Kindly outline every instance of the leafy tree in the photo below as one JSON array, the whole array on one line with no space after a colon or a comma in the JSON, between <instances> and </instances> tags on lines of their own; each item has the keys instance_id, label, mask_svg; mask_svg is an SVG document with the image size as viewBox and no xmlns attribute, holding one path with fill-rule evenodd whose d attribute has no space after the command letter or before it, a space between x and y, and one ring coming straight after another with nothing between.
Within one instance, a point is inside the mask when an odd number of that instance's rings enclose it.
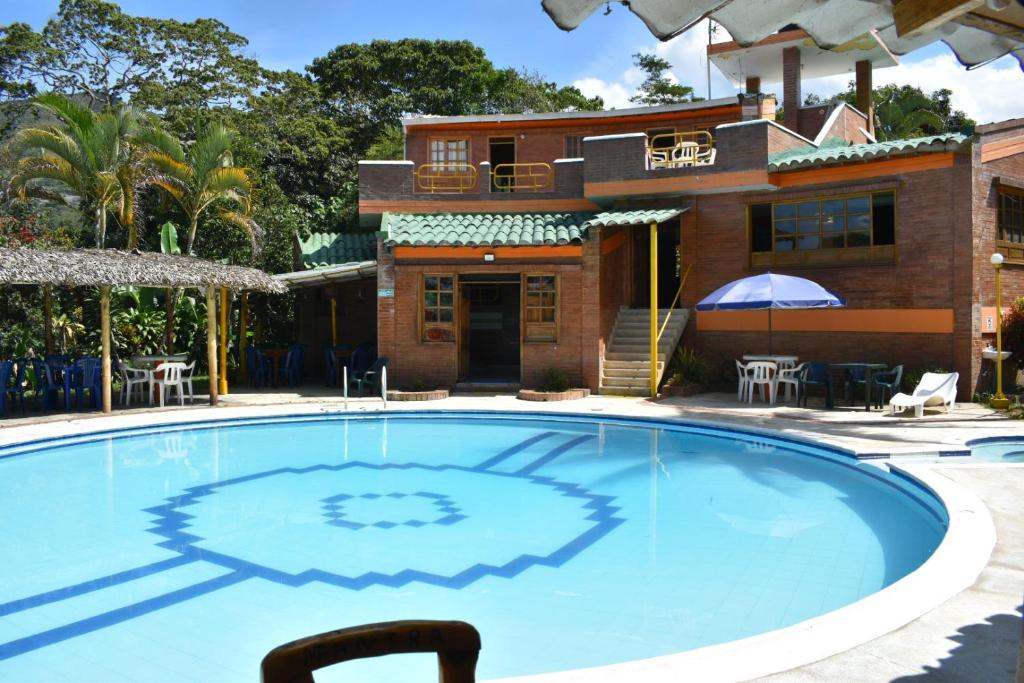
<instances>
[{"instance_id":1,"label":"leafy tree","mask_svg":"<svg viewBox=\"0 0 1024 683\"><path fill-rule=\"evenodd\" d=\"M953 109L951 102L952 90L941 89L928 94L913 86L884 85L872 91L875 110L875 135L880 140L891 140L943 134L953 132L972 132L976 122L962 111ZM807 105L823 104L832 101L842 101L856 107L857 103L855 84L851 82L846 91L825 99L813 94L804 99Z\"/></svg>"},{"instance_id":2,"label":"leafy tree","mask_svg":"<svg viewBox=\"0 0 1024 683\"><path fill-rule=\"evenodd\" d=\"M53 92L83 98L84 103L95 110L131 100L137 106L162 112L168 125L187 131L196 111L232 105L261 85L265 72L256 61L241 54L248 41L215 19L199 19L193 22L130 16L113 3L96 0L62 0L56 14L37 35L23 23L0 27L0 81L11 81L21 90L37 81Z\"/></svg>"},{"instance_id":3,"label":"leafy tree","mask_svg":"<svg viewBox=\"0 0 1024 683\"><path fill-rule=\"evenodd\" d=\"M635 53L633 57L635 66L645 74L645 80L639 87L636 94L630 98L630 102L648 106L663 105L695 101L703 99L695 96L693 88L672 81L666 74L672 67L670 62L653 54Z\"/></svg>"},{"instance_id":4,"label":"leafy tree","mask_svg":"<svg viewBox=\"0 0 1024 683\"><path fill-rule=\"evenodd\" d=\"M599 96L588 98L575 86L559 86L553 82L547 82L539 73L512 69L503 69L496 72L491 88L492 96L487 108L493 113L552 112L565 111L590 111L604 109L604 102Z\"/></svg>"},{"instance_id":5,"label":"leafy tree","mask_svg":"<svg viewBox=\"0 0 1024 683\"><path fill-rule=\"evenodd\" d=\"M98 247L104 247L107 230L107 214L113 209L121 223L129 231L128 246L133 249L138 240L135 212L138 191L147 179L141 164L135 137L138 132L138 117L130 107L122 106L97 114L59 95L45 93L34 102L57 120L56 124L22 128L15 134L8 147L9 156L18 160L16 171L10 182L12 188L21 194L67 203L69 198L59 190L70 192L81 206L91 207L95 214L95 240Z\"/></svg>"}]
</instances>

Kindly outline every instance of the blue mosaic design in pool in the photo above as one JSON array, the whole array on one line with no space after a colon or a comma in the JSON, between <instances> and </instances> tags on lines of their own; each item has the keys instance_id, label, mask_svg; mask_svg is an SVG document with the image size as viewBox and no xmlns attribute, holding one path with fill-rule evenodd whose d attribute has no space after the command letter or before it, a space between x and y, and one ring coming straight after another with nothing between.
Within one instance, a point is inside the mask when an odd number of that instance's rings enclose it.
<instances>
[{"instance_id":1,"label":"blue mosaic design in pool","mask_svg":"<svg viewBox=\"0 0 1024 683\"><path fill-rule=\"evenodd\" d=\"M370 526L386 529L390 529L402 525L419 528L431 524L449 526L467 518L460 514L461 510L455 506L450 498L442 494L421 491L410 494L395 492L383 495L372 493L366 493L356 496L340 494L323 499L324 516L328 518L327 524L353 530L363 529ZM367 524L345 519L347 515L345 501L360 498L374 500L382 498L403 499L412 496L429 499L443 515L435 519L426 521L417 519L411 519L401 522L382 520Z\"/></svg>"}]
</instances>

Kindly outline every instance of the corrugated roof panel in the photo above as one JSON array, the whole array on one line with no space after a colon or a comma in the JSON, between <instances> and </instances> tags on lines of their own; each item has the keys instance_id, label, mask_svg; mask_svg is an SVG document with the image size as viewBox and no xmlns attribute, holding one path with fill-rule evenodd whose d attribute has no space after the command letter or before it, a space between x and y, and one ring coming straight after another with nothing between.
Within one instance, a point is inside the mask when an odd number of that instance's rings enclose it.
<instances>
[{"instance_id":1,"label":"corrugated roof panel","mask_svg":"<svg viewBox=\"0 0 1024 683\"><path fill-rule=\"evenodd\" d=\"M772 172L822 164L847 161L860 161L906 153L932 151L953 151L969 138L961 134L945 134L917 138L851 145L839 144L827 144L817 148L807 146L770 155L768 169Z\"/></svg>"},{"instance_id":2,"label":"corrugated roof panel","mask_svg":"<svg viewBox=\"0 0 1024 683\"><path fill-rule=\"evenodd\" d=\"M682 208L625 210L613 211L606 211L598 214L586 222L585 227L603 227L645 225L664 222L676 217L688 210L684 207Z\"/></svg>"}]
</instances>

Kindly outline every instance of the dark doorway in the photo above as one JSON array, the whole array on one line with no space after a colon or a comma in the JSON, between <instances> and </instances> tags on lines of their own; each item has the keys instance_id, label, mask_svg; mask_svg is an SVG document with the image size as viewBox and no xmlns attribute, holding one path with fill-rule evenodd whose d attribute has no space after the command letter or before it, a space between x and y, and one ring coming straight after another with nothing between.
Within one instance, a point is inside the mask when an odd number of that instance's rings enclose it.
<instances>
[{"instance_id":1,"label":"dark doorway","mask_svg":"<svg viewBox=\"0 0 1024 683\"><path fill-rule=\"evenodd\" d=\"M491 166L491 192L510 192L515 190L515 178L513 165L516 161L515 136L495 137L489 139L489 159Z\"/></svg>"},{"instance_id":2,"label":"dark doorway","mask_svg":"<svg viewBox=\"0 0 1024 683\"><path fill-rule=\"evenodd\" d=\"M460 381L487 383L520 382L520 278L516 273L514 282L494 278L490 281L466 281L464 276L460 278L461 303L462 313L460 317Z\"/></svg>"},{"instance_id":3,"label":"dark doorway","mask_svg":"<svg viewBox=\"0 0 1024 683\"><path fill-rule=\"evenodd\" d=\"M679 224L677 220L658 226L658 304L660 308L667 308L672 302L680 284L679 257ZM649 251L650 231L648 226L637 226L632 228L633 234L632 268L633 274L633 307L650 307L650 256Z\"/></svg>"}]
</instances>

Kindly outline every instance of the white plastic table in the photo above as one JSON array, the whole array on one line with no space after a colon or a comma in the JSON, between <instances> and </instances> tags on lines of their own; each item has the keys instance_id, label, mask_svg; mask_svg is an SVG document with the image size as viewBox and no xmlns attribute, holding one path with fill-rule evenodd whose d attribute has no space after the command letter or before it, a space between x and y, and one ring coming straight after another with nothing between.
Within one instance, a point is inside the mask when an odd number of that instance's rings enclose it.
<instances>
[{"instance_id":1,"label":"white plastic table","mask_svg":"<svg viewBox=\"0 0 1024 683\"><path fill-rule=\"evenodd\" d=\"M768 355L746 354L742 356L744 361L751 362L774 362L781 369L790 368L795 367L799 357L792 355Z\"/></svg>"}]
</instances>

